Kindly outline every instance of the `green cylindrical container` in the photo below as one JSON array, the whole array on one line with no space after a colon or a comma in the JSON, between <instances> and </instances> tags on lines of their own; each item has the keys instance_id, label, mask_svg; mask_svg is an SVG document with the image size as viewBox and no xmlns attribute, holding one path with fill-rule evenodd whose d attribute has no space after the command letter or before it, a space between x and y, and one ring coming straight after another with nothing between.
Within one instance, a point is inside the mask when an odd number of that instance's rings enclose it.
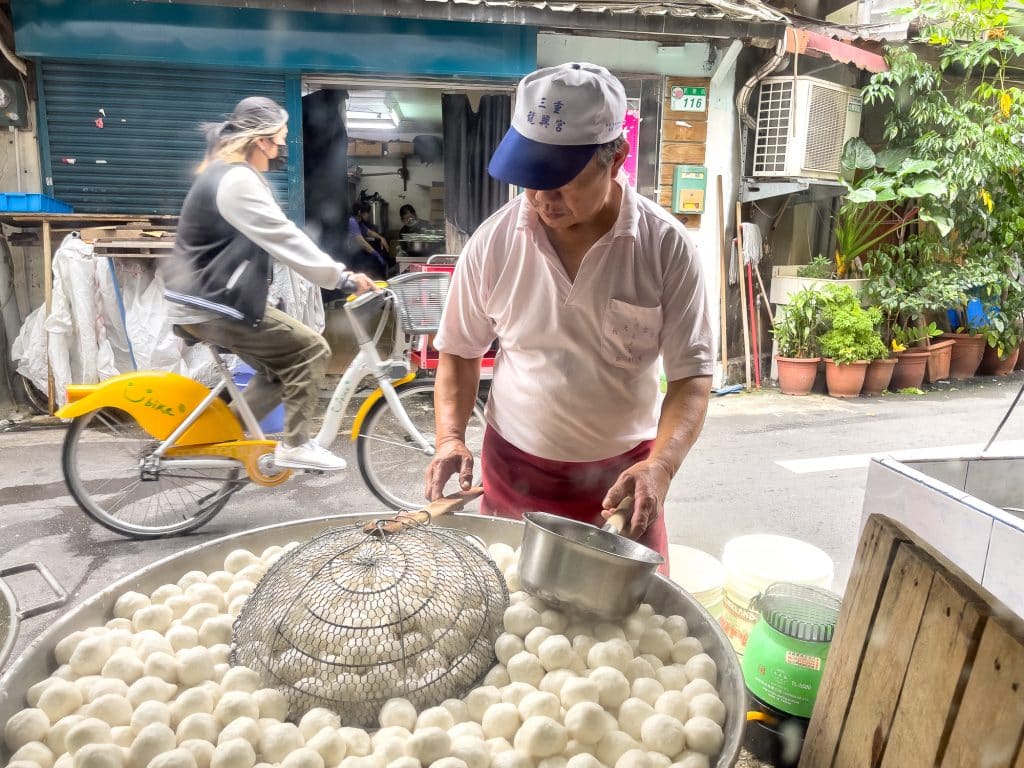
<instances>
[{"instance_id":1,"label":"green cylindrical container","mask_svg":"<svg viewBox=\"0 0 1024 768\"><path fill-rule=\"evenodd\" d=\"M777 710L799 717L810 718L841 605L841 599L830 591L817 587L782 583L771 585L750 603L761 615L751 632L742 661L742 670L746 687L753 696Z\"/></svg>"}]
</instances>

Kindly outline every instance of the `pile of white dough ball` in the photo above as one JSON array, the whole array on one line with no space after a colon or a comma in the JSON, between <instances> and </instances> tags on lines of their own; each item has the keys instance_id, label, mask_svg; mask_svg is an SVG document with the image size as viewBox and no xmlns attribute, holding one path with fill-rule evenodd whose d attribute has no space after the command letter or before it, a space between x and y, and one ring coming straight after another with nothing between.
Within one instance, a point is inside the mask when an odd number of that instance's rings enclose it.
<instances>
[{"instance_id":1,"label":"pile of white dough ball","mask_svg":"<svg viewBox=\"0 0 1024 768\"><path fill-rule=\"evenodd\" d=\"M193 571L147 595L131 592L120 595L108 624L71 634L55 646L56 672L27 691L27 705L4 725L4 739L11 756L9 768L480 768L707 768L722 746L726 710L716 691L717 668L679 616L660 616L647 604L619 623L598 623L565 614L522 592L517 573L517 551L499 543L488 548L509 584L510 602L495 649L499 662L468 695L419 711L405 699L393 699L382 707L376 732L344 726L335 712L312 708L295 724L286 721L288 703L280 690L262 687L260 676L250 668L229 666L232 623L258 581L291 544L256 554L238 549L227 556L223 569L209 574Z\"/></svg>"}]
</instances>

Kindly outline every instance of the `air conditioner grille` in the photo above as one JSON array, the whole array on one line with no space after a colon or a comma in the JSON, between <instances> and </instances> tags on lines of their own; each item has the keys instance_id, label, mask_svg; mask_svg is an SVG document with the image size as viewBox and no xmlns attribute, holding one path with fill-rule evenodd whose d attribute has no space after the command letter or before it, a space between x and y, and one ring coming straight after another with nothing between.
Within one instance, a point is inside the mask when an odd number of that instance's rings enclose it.
<instances>
[{"instance_id":1,"label":"air conditioner grille","mask_svg":"<svg viewBox=\"0 0 1024 768\"><path fill-rule=\"evenodd\" d=\"M811 128L808 132L803 168L828 173L839 173L844 139L846 118L849 96L844 92L812 85L809 94L809 115Z\"/></svg>"},{"instance_id":2,"label":"air conditioner grille","mask_svg":"<svg viewBox=\"0 0 1024 768\"><path fill-rule=\"evenodd\" d=\"M759 98L753 172L755 176L786 175L786 154L792 116L792 81L762 82Z\"/></svg>"}]
</instances>

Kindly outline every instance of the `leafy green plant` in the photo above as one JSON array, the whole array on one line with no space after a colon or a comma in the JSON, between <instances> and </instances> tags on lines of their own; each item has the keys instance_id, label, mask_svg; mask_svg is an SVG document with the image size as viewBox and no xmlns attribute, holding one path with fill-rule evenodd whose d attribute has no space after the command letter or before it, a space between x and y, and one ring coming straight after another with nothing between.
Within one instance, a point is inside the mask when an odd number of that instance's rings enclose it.
<instances>
[{"instance_id":1,"label":"leafy green plant","mask_svg":"<svg viewBox=\"0 0 1024 768\"><path fill-rule=\"evenodd\" d=\"M804 288L790 296L789 301L784 310L779 312L774 325L773 333L777 342L780 356L791 358L811 358L818 357L818 335L821 328L822 318L821 308L822 300L820 292L812 288Z\"/></svg>"},{"instance_id":2,"label":"leafy green plant","mask_svg":"<svg viewBox=\"0 0 1024 768\"><path fill-rule=\"evenodd\" d=\"M800 266L797 271L797 276L801 278L824 279L830 279L836 276L835 269L833 261L820 254L813 258L811 262L805 265Z\"/></svg>"},{"instance_id":3,"label":"leafy green plant","mask_svg":"<svg viewBox=\"0 0 1024 768\"><path fill-rule=\"evenodd\" d=\"M882 321L882 315L877 307L863 308L857 295L847 286L828 286L822 293L822 318L825 329L820 338L821 354L839 364L846 364L857 361L879 359L887 357L887 350L877 330Z\"/></svg>"}]
</instances>

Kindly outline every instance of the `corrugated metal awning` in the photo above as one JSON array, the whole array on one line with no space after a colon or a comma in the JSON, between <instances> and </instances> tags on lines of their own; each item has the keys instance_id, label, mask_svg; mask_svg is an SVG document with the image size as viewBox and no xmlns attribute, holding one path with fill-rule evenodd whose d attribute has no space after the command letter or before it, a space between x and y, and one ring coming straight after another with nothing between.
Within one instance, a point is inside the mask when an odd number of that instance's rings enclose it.
<instances>
[{"instance_id":1,"label":"corrugated metal awning","mask_svg":"<svg viewBox=\"0 0 1024 768\"><path fill-rule=\"evenodd\" d=\"M488 8L529 8L567 14L592 14L662 16L678 18L710 17L754 21L785 22L784 15L759 0L694 0L678 2L644 2L618 3L601 0L577 0L573 2L552 2L545 0L422 0L427 3L440 3L457 5L482 6Z\"/></svg>"}]
</instances>

